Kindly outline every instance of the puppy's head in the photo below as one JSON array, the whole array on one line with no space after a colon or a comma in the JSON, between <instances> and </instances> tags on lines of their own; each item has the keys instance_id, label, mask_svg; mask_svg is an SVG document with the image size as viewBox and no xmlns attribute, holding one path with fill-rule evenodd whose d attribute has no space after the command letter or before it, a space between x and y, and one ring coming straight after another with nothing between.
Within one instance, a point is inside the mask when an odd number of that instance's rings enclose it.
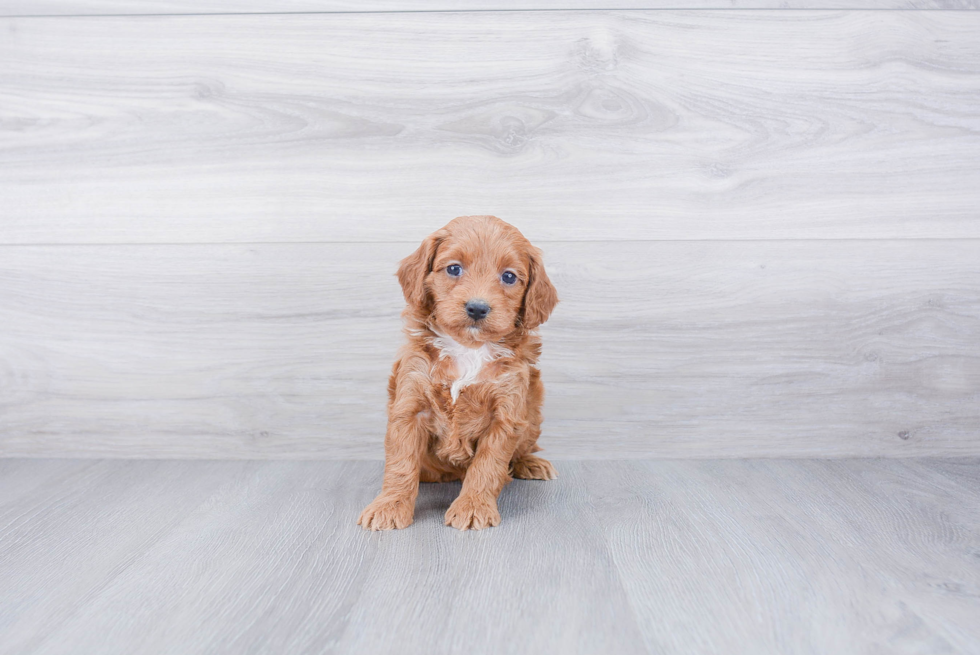
<instances>
[{"instance_id":1,"label":"puppy's head","mask_svg":"<svg viewBox=\"0 0 980 655\"><path fill-rule=\"evenodd\" d=\"M401 262L398 275L406 300L439 329L463 344L473 347L483 342L500 340L515 331L534 329L546 321L558 301L557 294L544 269L540 250L531 245L516 228L493 216L467 216L457 218L425 239L418 250Z\"/></svg>"}]
</instances>

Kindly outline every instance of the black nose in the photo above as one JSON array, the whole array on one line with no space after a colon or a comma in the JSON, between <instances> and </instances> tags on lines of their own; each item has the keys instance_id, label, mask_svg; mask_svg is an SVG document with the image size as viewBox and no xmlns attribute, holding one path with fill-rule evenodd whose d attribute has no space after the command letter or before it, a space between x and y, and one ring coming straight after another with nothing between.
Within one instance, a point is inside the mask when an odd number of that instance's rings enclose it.
<instances>
[{"instance_id":1,"label":"black nose","mask_svg":"<svg viewBox=\"0 0 980 655\"><path fill-rule=\"evenodd\" d=\"M465 308L468 315L472 320L477 321L484 319L490 311L490 306L485 302L481 300L471 300L466 303Z\"/></svg>"}]
</instances>

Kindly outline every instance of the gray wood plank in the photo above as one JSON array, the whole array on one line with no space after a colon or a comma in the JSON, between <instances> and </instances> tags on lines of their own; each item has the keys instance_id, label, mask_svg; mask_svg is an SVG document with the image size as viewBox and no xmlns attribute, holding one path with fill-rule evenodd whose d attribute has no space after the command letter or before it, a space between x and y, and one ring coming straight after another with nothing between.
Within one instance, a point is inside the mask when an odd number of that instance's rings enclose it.
<instances>
[{"instance_id":1,"label":"gray wood plank","mask_svg":"<svg viewBox=\"0 0 980 655\"><path fill-rule=\"evenodd\" d=\"M146 461L127 462L126 466L89 462L68 474L51 475L65 467L61 462L33 462L21 466L46 481L14 503L3 503L0 510L0 652L7 653L33 652L57 624L69 618L88 598L93 597L196 508L227 484L236 485L235 472L249 469L250 464L201 462L191 467Z\"/></svg>"},{"instance_id":2,"label":"gray wood plank","mask_svg":"<svg viewBox=\"0 0 980 655\"><path fill-rule=\"evenodd\" d=\"M980 129L980 14L969 12L733 11L709 12L518 12L2 19L0 43L0 243L343 241L414 241L422 230L460 214L495 213L522 223L532 239L980 238L978 215Z\"/></svg>"},{"instance_id":3,"label":"gray wood plank","mask_svg":"<svg viewBox=\"0 0 980 655\"><path fill-rule=\"evenodd\" d=\"M563 302L544 329L545 431L541 443L554 457L895 456L980 454L980 241L905 241L540 243ZM392 272L412 246L400 244L275 244L263 245L7 247L0 254L0 453L19 456L284 458L381 457L387 373L402 339L398 317L404 302Z\"/></svg>"},{"instance_id":4,"label":"gray wood plank","mask_svg":"<svg viewBox=\"0 0 980 655\"><path fill-rule=\"evenodd\" d=\"M74 476L83 469L93 466L95 462L88 460L69 459L63 460L49 460L43 467L33 464L31 460L13 459L0 459L0 509L22 503L24 498L36 494L37 490L53 483L58 483L68 476Z\"/></svg>"},{"instance_id":5,"label":"gray wood plank","mask_svg":"<svg viewBox=\"0 0 980 655\"><path fill-rule=\"evenodd\" d=\"M526 651L529 647L563 645L571 652L600 652L603 644L628 653L643 650L638 629L627 624L617 634L606 634L606 628L621 617L628 604L610 565L602 566L604 551L601 536L584 529L567 534L567 547L557 554L546 541L528 549L526 529L559 534L570 529L566 513L542 513L550 501L580 506L583 492L519 482L501 505L516 527L497 536L453 534L448 542L442 515L460 485L425 485L414 530L384 535L369 534L355 525L356 515L375 493L381 469L376 463L284 462L257 465L248 476L211 471L221 490L200 506L151 547L132 554L131 562L94 593L77 599L72 616L51 623L44 631L31 624L1 633L0 643L17 646L8 652L161 652L373 652L423 653L437 642L436 652L448 652L461 645L508 644L508 652ZM420 628L418 620L467 626L466 633ZM193 495L165 483L167 475L150 475L142 475L179 498ZM17 577L12 586L4 576L4 598L13 598L27 590ZM198 466L184 461L159 464L187 475ZM495 602L492 593L504 575L507 602ZM432 556L431 542L438 541L452 565ZM96 502L74 513L90 517L103 513ZM596 567L592 574L578 575L574 570L585 561ZM68 595L59 588L44 588L43 596ZM504 633L500 626L517 622L521 628ZM65 576L75 561L54 568ZM456 594L438 593L439 588L456 588Z\"/></svg>"},{"instance_id":6,"label":"gray wood plank","mask_svg":"<svg viewBox=\"0 0 980 655\"><path fill-rule=\"evenodd\" d=\"M625 9L874 9L974 10L980 8L977 0L533 0L413 0L374 0L368 5L354 0L197 0L1 0L0 16L52 16L178 14L278 13L301 12L354 12L487 11L496 10L507 11Z\"/></svg>"},{"instance_id":7,"label":"gray wood plank","mask_svg":"<svg viewBox=\"0 0 980 655\"><path fill-rule=\"evenodd\" d=\"M380 482L380 462L87 462L87 476L54 480L48 469L61 470L65 463L34 460L18 464L51 481L23 501L24 521L0 524L0 617L0 653L404 653L731 653L974 653L980 646L975 618L980 608L980 460L786 460L562 462L556 482L512 482L501 495L502 525L480 532L461 533L443 525L442 517L459 484L423 485L415 525L395 533L366 533L353 522Z\"/></svg>"},{"instance_id":8,"label":"gray wood plank","mask_svg":"<svg viewBox=\"0 0 980 655\"><path fill-rule=\"evenodd\" d=\"M504 653L645 653L642 635L609 554L592 505L595 497L575 473L576 465L562 466L559 476L571 476L560 484L537 481L513 481L502 494L498 507L511 525L499 534L492 531L447 534L443 516L462 486L458 484L423 484L417 537L382 541L383 548L351 614L351 623L336 646L339 653L450 653L478 651Z\"/></svg>"},{"instance_id":9,"label":"gray wood plank","mask_svg":"<svg viewBox=\"0 0 980 655\"><path fill-rule=\"evenodd\" d=\"M125 566L103 581L90 602L75 602L71 616L52 621L42 630L19 625L4 642L21 646L10 652L107 652L124 644L130 652L276 652L287 653L322 652L347 625L346 613L377 548L349 518L359 511L365 494L378 477L375 465L331 463L211 464L212 472L202 475L197 464L172 462L159 464L172 474L145 475L148 482L197 508L153 543L132 553ZM191 475L210 478L216 491L208 495L184 491L169 479L175 473ZM98 499L78 513L83 518L102 514ZM147 584L150 579L160 582L149 594ZM109 621L105 632L93 626ZM65 575L66 567L51 567Z\"/></svg>"},{"instance_id":10,"label":"gray wood plank","mask_svg":"<svg viewBox=\"0 0 980 655\"><path fill-rule=\"evenodd\" d=\"M695 653L769 653L974 652L980 643L980 630L975 619L980 612L977 517L980 506L980 475L975 461L963 464L972 468L970 488L937 485L937 475L924 471L917 461L846 461L834 462L776 462L648 463L621 467L612 481L601 464L587 465L583 474L605 492L597 513L606 528L611 552L651 651ZM795 619L787 619L787 609L797 612Z\"/></svg>"}]
</instances>

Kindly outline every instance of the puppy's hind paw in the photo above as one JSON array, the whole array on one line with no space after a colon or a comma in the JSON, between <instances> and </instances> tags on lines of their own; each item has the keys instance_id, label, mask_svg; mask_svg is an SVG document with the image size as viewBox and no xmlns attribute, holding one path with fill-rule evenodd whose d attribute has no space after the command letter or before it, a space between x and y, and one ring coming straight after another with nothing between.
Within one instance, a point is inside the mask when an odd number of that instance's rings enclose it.
<instances>
[{"instance_id":1,"label":"puppy's hind paw","mask_svg":"<svg viewBox=\"0 0 980 655\"><path fill-rule=\"evenodd\" d=\"M363 528L374 531L381 530L400 529L405 528L413 523L414 503L404 499L380 496L363 510L357 522Z\"/></svg>"},{"instance_id":2,"label":"puppy's hind paw","mask_svg":"<svg viewBox=\"0 0 980 655\"><path fill-rule=\"evenodd\" d=\"M557 473L554 467L548 460L532 455L525 455L511 464L513 478L532 480L553 480L557 478Z\"/></svg>"}]
</instances>

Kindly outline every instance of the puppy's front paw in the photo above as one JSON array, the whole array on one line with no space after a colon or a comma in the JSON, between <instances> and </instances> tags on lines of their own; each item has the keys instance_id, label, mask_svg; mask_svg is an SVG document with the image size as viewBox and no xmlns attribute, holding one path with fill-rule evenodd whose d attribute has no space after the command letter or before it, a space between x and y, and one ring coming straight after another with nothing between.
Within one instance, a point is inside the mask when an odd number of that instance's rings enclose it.
<instances>
[{"instance_id":1,"label":"puppy's front paw","mask_svg":"<svg viewBox=\"0 0 980 655\"><path fill-rule=\"evenodd\" d=\"M409 526L413 523L414 503L404 499L379 496L368 506L362 512L357 522L361 527L374 531L378 530L401 529Z\"/></svg>"},{"instance_id":2,"label":"puppy's front paw","mask_svg":"<svg viewBox=\"0 0 980 655\"><path fill-rule=\"evenodd\" d=\"M445 524L461 530L474 529L479 530L487 527L499 525L501 519L495 500L486 501L460 496L452 503L445 516Z\"/></svg>"}]
</instances>

